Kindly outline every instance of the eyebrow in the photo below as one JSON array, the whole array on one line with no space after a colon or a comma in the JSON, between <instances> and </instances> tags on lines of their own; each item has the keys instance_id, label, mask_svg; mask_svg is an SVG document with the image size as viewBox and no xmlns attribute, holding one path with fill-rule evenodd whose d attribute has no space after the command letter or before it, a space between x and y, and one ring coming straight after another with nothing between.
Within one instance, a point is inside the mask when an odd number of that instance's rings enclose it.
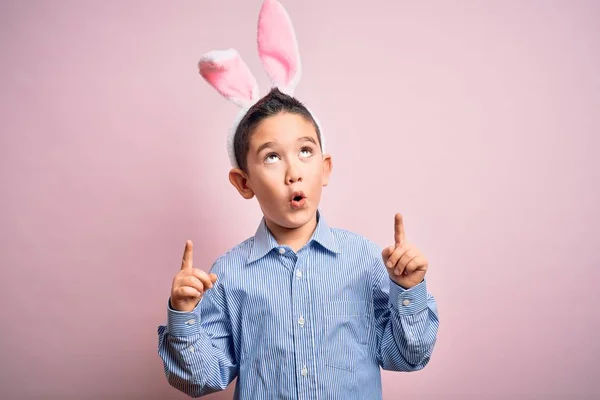
<instances>
[{"instance_id":1,"label":"eyebrow","mask_svg":"<svg viewBox=\"0 0 600 400\"><path fill-rule=\"evenodd\" d=\"M260 152L266 148L270 147L276 143L273 141L269 141L271 142L266 142L260 145L257 150L256 154L258 155ZM315 145L317 145L317 144L314 138L310 136L305 136L298 139L297 142L309 141Z\"/></svg>"}]
</instances>

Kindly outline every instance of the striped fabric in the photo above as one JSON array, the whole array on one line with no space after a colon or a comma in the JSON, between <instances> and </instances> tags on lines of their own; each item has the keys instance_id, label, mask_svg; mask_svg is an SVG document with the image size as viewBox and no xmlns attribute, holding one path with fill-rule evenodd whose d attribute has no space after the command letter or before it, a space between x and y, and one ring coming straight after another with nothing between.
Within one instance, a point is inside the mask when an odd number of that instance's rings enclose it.
<instances>
[{"instance_id":1,"label":"striped fabric","mask_svg":"<svg viewBox=\"0 0 600 400\"><path fill-rule=\"evenodd\" d=\"M196 397L222 390L237 376L234 399L361 399L376 400L382 397L380 370L411 371L422 369L429 361L436 339L438 328L438 317L435 299L427 292L426 281L406 291L391 281L381 259L381 249L361 236L344 230L329 228L319 212L317 227L309 243L296 253L287 246L279 246L268 230L263 219L254 236L218 258L211 269L219 278L213 289L207 291L197 308L191 312L177 312L168 307L167 325L158 327L158 352L163 361L166 376L170 385L191 396Z\"/></svg>"}]
</instances>

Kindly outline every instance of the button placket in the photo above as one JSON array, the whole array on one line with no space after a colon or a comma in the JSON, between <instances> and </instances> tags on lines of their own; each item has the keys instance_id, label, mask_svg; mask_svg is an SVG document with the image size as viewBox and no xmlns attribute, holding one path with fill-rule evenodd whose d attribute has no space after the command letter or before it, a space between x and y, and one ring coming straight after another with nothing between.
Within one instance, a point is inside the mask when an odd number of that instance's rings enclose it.
<instances>
[{"instance_id":1,"label":"button placket","mask_svg":"<svg viewBox=\"0 0 600 400\"><path fill-rule=\"evenodd\" d=\"M297 365L302 367L298 370L300 378L308 378L309 371L307 365L311 361L310 352L310 346L311 334L309 328L307 312L306 306L308 293L307 283L303 269L303 262L300 253L294 261L294 268L290 277L292 285L293 307L292 313L295 313L295 328L294 349L295 357ZM303 392L310 389L305 385L311 385L310 380L304 379L301 390Z\"/></svg>"}]
</instances>

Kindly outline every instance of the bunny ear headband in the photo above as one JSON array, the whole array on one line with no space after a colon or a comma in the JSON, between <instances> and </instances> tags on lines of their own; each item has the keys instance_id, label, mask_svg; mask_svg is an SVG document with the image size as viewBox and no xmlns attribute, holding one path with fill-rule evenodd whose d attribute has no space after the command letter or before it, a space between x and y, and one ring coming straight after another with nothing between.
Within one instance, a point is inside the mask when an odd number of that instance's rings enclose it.
<instances>
[{"instance_id":1,"label":"bunny ear headband","mask_svg":"<svg viewBox=\"0 0 600 400\"><path fill-rule=\"evenodd\" d=\"M277 88L283 93L292 96L301 76L301 64L295 32L288 14L282 5L276 0L264 0L259 16L257 35L258 53L273 87ZM201 76L224 97L239 107L240 111L228 135L227 146L230 162L233 168L238 167L234 151L234 137L237 126L246 113L259 99L259 91L257 82L249 68L234 48L225 50L214 50L204 54L201 58L198 65ZM325 151L324 139L320 127L322 151ZM320 125L316 118L312 115L315 122Z\"/></svg>"}]
</instances>

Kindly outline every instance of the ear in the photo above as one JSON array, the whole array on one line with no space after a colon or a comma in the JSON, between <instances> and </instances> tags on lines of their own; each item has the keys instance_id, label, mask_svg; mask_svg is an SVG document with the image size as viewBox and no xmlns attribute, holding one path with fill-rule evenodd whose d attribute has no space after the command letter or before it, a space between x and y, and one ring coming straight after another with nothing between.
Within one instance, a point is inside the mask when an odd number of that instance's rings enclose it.
<instances>
[{"instance_id":1,"label":"ear","mask_svg":"<svg viewBox=\"0 0 600 400\"><path fill-rule=\"evenodd\" d=\"M233 168L229 173L229 179L231 183L238 191L242 197L246 199L250 199L254 197L254 192L250 186L249 187L249 182L247 174L239 168Z\"/></svg>"},{"instance_id":2,"label":"ear","mask_svg":"<svg viewBox=\"0 0 600 400\"><path fill-rule=\"evenodd\" d=\"M259 57L274 87L287 94L292 96L301 75L301 64L295 32L288 14L282 5L276 0L265 0L260 12L258 24L258 35L257 40Z\"/></svg>"},{"instance_id":3,"label":"ear","mask_svg":"<svg viewBox=\"0 0 600 400\"><path fill-rule=\"evenodd\" d=\"M199 72L204 79L224 97L240 107L246 107L258 99L258 85L256 80L246 63L242 60L238 52L234 49L229 49L225 50L215 50L204 54L198 64Z\"/></svg>"},{"instance_id":4,"label":"ear","mask_svg":"<svg viewBox=\"0 0 600 400\"><path fill-rule=\"evenodd\" d=\"M322 166L323 170L322 181L322 186L327 186L329 182L329 178L332 170L333 165L332 164L332 159L330 155L328 154L324 154L323 157L323 162Z\"/></svg>"}]
</instances>

